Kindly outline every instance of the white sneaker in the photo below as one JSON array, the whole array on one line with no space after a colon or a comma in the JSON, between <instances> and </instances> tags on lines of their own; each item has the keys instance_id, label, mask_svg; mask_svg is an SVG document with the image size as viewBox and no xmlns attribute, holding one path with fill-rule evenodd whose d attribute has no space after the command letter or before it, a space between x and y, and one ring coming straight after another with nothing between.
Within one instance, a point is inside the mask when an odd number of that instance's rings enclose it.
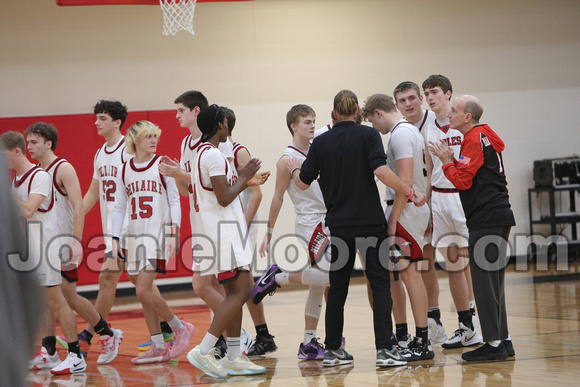
<instances>
[{"instance_id":1,"label":"white sneaker","mask_svg":"<svg viewBox=\"0 0 580 387\"><path fill-rule=\"evenodd\" d=\"M195 367L202 371L207 375L216 378L224 378L229 374L215 358L215 348L212 348L206 355L202 355L198 345L187 354L187 358L190 363Z\"/></svg>"},{"instance_id":2,"label":"white sneaker","mask_svg":"<svg viewBox=\"0 0 580 387\"><path fill-rule=\"evenodd\" d=\"M37 352L35 356L29 363L29 369L33 370L50 369L54 368L61 363L57 350L53 355L49 355L45 347L41 347L41 349Z\"/></svg>"},{"instance_id":3,"label":"white sneaker","mask_svg":"<svg viewBox=\"0 0 580 387\"><path fill-rule=\"evenodd\" d=\"M412 342L413 338L408 334L406 334L403 338L402 340L398 340L397 343L397 344L401 349L405 349L409 347L407 346Z\"/></svg>"},{"instance_id":4,"label":"white sneaker","mask_svg":"<svg viewBox=\"0 0 580 387\"><path fill-rule=\"evenodd\" d=\"M81 354L80 357L75 353L69 352L67 358L58 365L50 370L52 374L60 375L78 373L85 371L87 367L87 364Z\"/></svg>"},{"instance_id":5,"label":"white sneaker","mask_svg":"<svg viewBox=\"0 0 580 387\"><path fill-rule=\"evenodd\" d=\"M432 344L436 344L445 342L448 338L448 337L443 326L438 324L433 318L428 318L428 337Z\"/></svg>"},{"instance_id":6,"label":"white sneaker","mask_svg":"<svg viewBox=\"0 0 580 387\"><path fill-rule=\"evenodd\" d=\"M459 323L459 328L457 329L452 337L442 344L442 347L447 349L454 348L459 348L471 346L476 345L482 342L482 336L480 335L478 325L474 325L474 330L467 328L463 323Z\"/></svg>"},{"instance_id":7,"label":"white sneaker","mask_svg":"<svg viewBox=\"0 0 580 387\"><path fill-rule=\"evenodd\" d=\"M242 327L241 331L240 340L240 349L243 354L247 356L247 353L254 341L252 334L251 334L244 329Z\"/></svg>"},{"instance_id":8,"label":"white sneaker","mask_svg":"<svg viewBox=\"0 0 580 387\"><path fill-rule=\"evenodd\" d=\"M97 364L102 365L107 364L114 360L118 354L118 350L121 343L124 337L123 331L119 329L112 329L114 335L112 336L104 335L100 336L101 354L97 360Z\"/></svg>"},{"instance_id":9,"label":"white sneaker","mask_svg":"<svg viewBox=\"0 0 580 387\"><path fill-rule=\"evenodd\" d=\"M222 366L226 371L228 375L254 375L261 374L265 372L266 368L262 366L259 366L250 361L245 355L241 354L233 360L229 360L226 355L222 360Z\"/></svg>"}]
</instances>

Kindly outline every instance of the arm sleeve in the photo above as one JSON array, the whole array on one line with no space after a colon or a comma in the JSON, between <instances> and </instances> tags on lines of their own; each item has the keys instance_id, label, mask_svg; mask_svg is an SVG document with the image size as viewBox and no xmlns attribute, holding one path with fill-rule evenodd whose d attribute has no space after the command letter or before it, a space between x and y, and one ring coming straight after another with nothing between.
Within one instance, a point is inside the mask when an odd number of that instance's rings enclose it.
<instances>
[{"instance_id":1,"label":"arm sleeve","mask_svg":"<svg viewBox=\"0 0 580 387\"><path fill-rule=\"evenodd\" d=\"M448 180L458 189L463 190L469 189L472 185L473 179L478 170L483 164L484 158L483 151L479 142L470 137L466 137L463 142L461 149L460 158L452 163L443 164L443 171Z\"/></svg>"},{"instance_id":2,"label":"arm sleeve","mask_svg":"<svg viewBox=\"0 0 580 387\"><path fill-rule=\"evenodd\" d=\"M122 232L123 224L125 219L125 215L127 204L127 195L123 181L123 177L124 165L121 169L121 173L117 173L116 182L117 189L115 195L115 206L113 215L112 234L116 237L120 237Z\"/></svg>"},{"instance_id":3,"label":"arm sleeve","mask_svg":"<svg viewBox=\"0 0 580 387\"><path fill-rule=\"evenodd\" d=\"M316 150L318 146L318 142L315 138L301 167L299 176L301 181L309 186L319 175L319 165Z\"/></svg>"},{"instance_id":4,"label":"arm sleeve","mask_svg":"<svg viewBox=\"0 0 580 387\"><path fill-rule=\"evenodd\" d=\"M386 155L384 151L384 147L380 136L378 132L374 128L369 133L366 144L367 148L367 158L368 164L371 170L374 171L378 168L386 164Z\"/></svg>"},{"instance_id":5,"label":"arm sleeve","mask_svg":"<svg viewBox=\"0 0 580 387\"><path fill-rule=\"evenodd\" d=\"M176 183L174 178L168 177L162 177L165 179L166 185L167 196L170 209L171 221L172 225L180 227L181 221L181 215L180 198Z\"/></svg>"}]
</instances>

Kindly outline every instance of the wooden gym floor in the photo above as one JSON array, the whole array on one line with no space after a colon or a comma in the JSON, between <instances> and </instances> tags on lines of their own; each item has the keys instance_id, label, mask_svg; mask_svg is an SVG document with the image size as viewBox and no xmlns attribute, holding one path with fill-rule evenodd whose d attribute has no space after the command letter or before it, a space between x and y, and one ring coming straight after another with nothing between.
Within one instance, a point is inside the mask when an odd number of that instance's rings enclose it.
<instances>
[{"instance_id":1,"label":"wooden gym floor","mask_svg":"<svg viewBox=\"0 0 580 387\"><path fill-rule=\"evenodd\" d=\"M543 272L515 272L510 265L506 281L509 326L516 353L515 360L470 364L461 363L463 349L443 350L439 344L434 346L435 360L412 363L404 367L377 369L374 365L375 357L371 310L368 305L364 277L353 278L345 310L346 349L355 357L354 366L323 368L320 361L298 361L296 355L303 333L303 311L306 293L303 287L282 291L264 300L268 326L279 348L269 356L256 358L255 362L268 367L264 375L229 377L220 381L206 376L188 363L185 354L176 361L148 365L134 366L130 361L137 353L137 345L148 340L148 334L137 299L131 297L119 299L108 321L125 332L125 337L116 360L105 366L95 364L101 347L95 341L88 358L88 367L85 373L69 376L53 376L47 371L30 372L29 377L32 386L180 386L225 384L232 386L351 386L374 385L413 386L580 386L580 264L571 263L567 271L556 273L553 268ZM211 316L208 308L191 292L165 294L177 315L194 324L197 329L191 343L191 348L200 342L210 323ZM440 306L444 325L449 336L455 330L457 323L446 274L438 270L440 286ZM247 310L244 314L244 327L251 333L256 334ZM408 306L410 333L414 332L413 320ZM322 317L318 335L324 340L324 326ZM61 358L65 356L64 350L59 349ZM79 330L85 324L79 319Z\"/></svg>"}]
</instances>

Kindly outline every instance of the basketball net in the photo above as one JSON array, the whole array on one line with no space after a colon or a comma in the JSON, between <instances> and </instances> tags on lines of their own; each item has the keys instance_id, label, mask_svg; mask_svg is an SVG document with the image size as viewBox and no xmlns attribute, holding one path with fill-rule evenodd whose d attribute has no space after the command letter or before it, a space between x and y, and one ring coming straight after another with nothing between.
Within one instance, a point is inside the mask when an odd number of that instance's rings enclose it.
<instances>
[{"instance_id":1,"label":"basketball net","mask_svg":"<svg viewBox=\"0 0 580 387\"><path fill-rule=\"evenodd\" d=\"M179 30L184 30L194 34L193 25L193 21L196 2L198 0L160 0L160 4L163 12L164 22L164 29L163 34L167 36L170 35L175 35Z\"/></svg>"}]
</instances>

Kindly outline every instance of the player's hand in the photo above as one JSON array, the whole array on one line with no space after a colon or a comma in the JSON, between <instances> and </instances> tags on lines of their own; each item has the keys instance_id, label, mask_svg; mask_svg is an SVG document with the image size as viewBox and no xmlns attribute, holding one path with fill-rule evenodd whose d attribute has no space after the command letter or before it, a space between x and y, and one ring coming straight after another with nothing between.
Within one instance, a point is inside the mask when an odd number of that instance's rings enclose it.
<instances>
[{"instance_id":1,"label":"player's hand","mask_svg":"<svg viewBox=\"0 0 580 387\"><path fill-rule=\"evenodd\" d=\"M415 192L413 196L410 200L418 207L423 206L426 202L426 198L424 194L419 192Z\"/></svg>"},{"instance_id":2,"label":"player's hand","mask_svg":"<svg viewBox=\"0 0 580 387\"><path fill-rule=\"evenodd\" d=\"M439 142L435 142L429 141L428 149L431 153L439 158L444 164L448 163L453 162L454 154L453 150L447 145L442 138Z\"/></svg>"},{"instance_id":3,"label":"player's hand","mask_svg":"<svg viewBox=\"0 0 580 387\"><path fill-rule=\"evenodd\" d=\"M159 170L162 175L175 178L181 170L181 167L177 159L172 159L167 156L162 156L159 165Z\"/></svg>"},{"instance_id":4,"label":"player's hand","mask_svg":"<svg viewBox=\"0 0 580 387\"><path fill-rule=\"evenodd\" d=\"M126 255L121 248L118 240L113 238L112 243L112 255L114 259L122 261L125 261Z\"/></svg>"},{"instance_id":5,"label":"player's hand","mask_svg":"<svg viewBox=\"0 0 580 387\"><path fill-rule=\"evenodd\" d=\"M255 186L264 184L268 179L270 175L270 170L266 172L258 173L251 179L247 181L248 186Z\"/></svg>"},{"instance_id":6,"label":"player's hand","mask_svg":"<svg viewBox=\"0 0 580 387\"><path fill-rule=\"evenodd\" d=\"M166 239L166 246L167 260L171 259L176 256L178 250L177 246L176 239L175 237L171 237Z\"/></svg>"},{"instance_id":7,"label":"player's hand","mask_svg":"<svg viewBox=\"0 0 580 387\"><path fill-rule=\"evenodd\" d=\"M83 257L83 249L81 241L79 240L75 237L72 242L72 254L71 258L69 262L72 263L76 264L80 263Z\"/></svg>"},{"instance_id":8,"label":"player's hand","mask_svg":"<svg viewBox=\"0 0 580 387\"><path fill-rule=\"evenodd\" d=\"M288 161L287 168L290 173L297 168L300 168L302 165L302 160L300 160L290 157ZM291 180L293 177L294 176L291 176Z\"/></svg>"},{"instance_id":9,"label":"player's hand","mask_svg":"<svg viewBox=\"0 0 580 387\"><path fill-rule=\"evenodd\" d=\"M272 234L268 233L266 233L260 246L259 251L260 257L263 258L265 257L269 250L269 246L272 236Z\"/></svg>"},{"instance_id":10,"label":"player's hand","mask_svg":"<svg viewBox=\"0 0 580 387\"><path fill-rule=\"evenodd\" d=\"M245 178L247 180L245 181L250 181L258 171L261 167L261 163L260 159L252 158L248 163L238 170L238 174L241 178Z\"/></svg>"}]
</instances>

